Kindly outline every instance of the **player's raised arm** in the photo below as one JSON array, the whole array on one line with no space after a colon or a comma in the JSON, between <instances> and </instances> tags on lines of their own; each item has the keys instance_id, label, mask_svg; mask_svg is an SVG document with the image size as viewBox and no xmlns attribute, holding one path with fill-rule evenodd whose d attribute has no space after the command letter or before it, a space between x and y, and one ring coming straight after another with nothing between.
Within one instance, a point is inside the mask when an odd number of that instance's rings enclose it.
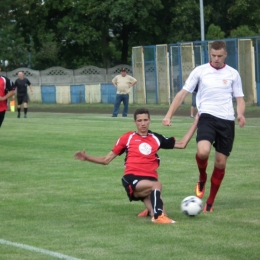
<instances>
[{"instance_id":1,"label":"player's raised arm","mask_svg":"<svg viewBox=\"0 0 260 260\"><path fill-rule=\"evenodd\" d=\"M174 114L179 107L182 103L189 92L183 89L181 89L176 95L172 102L168 111L162 122L164 126L170 126L171 124L171 119Z\"/></svg>"},{"instance_id":2,"label":"player's raised arm","mask_svg":"<svg viewBox=\"0 0 260 260\"><path fill-rule=\"evenodd\" d=\"M85 150L81 151L79 151L74 154L74 156L76 160L87 161L92 162L98 164L108 165L117 155L113 152L112 151L107 154L106 156L102 157L90 156L86 154Z\"/></svg>"}]
</instances>

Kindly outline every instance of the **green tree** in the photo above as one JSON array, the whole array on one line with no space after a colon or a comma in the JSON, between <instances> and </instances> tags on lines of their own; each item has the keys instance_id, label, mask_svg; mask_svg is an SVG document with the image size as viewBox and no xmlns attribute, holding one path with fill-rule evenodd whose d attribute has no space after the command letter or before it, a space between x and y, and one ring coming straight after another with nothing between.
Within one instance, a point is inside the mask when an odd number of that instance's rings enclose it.
<instances>
[{"instance_id":1,"label":"green tree","mask_svg":"<svg viewBox=\"0 0 260 260\"><path fill-rule=\"evenodd\" d=\"M260 21L260 3L259 1L251 0L235 0L233 5L229 8L227 13L230 18L234 23L235 26L230 30L233 30L240 26L247 26L251 29L249 30L256 31L256 33L259 29Z\"/></svg>"},{"instance_id":2,"label":"green tree","mask_svg":"<svg viewBox=\"0 0 260 260\"><path fill-rule=\"evenodd\" d=\"M18 33L14 30L14 25L10 23L9 25L6 24L0 28L0 60L2 60L3 61L1 65L5 70L12 70L18 67L27 67L29 62L29 58L27 48L28 50L28 47L24 40L24 38ZM6 68L4 68L4 61L8 61Z\"/></svg>"},{"instance_id":3,"label":"green tree","mask_svg":"<svg viewBox=\"0 0 260 260\"><path fill-rule=\"evenodd\" d=\"M170 10L172 18L171 23L169 28L166 28L169 34L170 34L168 38L168 43L173 43L183 41L191 41L200 40L201 36L200 29L200 11L198 2L194 0L186 0L182 1L174 1Z\"/></svg>"},{"instance_id":4,"label":"green tree","mask_svg":"<svg viewBox=\"0 0 260 260\"><path fill-rule=\"evenodd\" d=\"M78 68L87 65L93 65L101 67L110 67L120 63L130 64L130 59L133 46L165 44L187 41L195 41L200 40L200 10L199 1L195 0L137 0L78 0L74 1L68 0L4 0L0 0L2 7L0 11L1 23L0 39L3 43L3 37L7 39L15 39L12 46L8 41L1 47L6 50L6 46L12 47L12 54L19 47L20 52L14 55L19 56L31 54L33 68L42 69L52 66L61 66L72 69ZM205 28L207 32L206 39L213 39L227 37L234 34L234 30L244 31L242 35L254 32L260 32L260 2L253 0L221 0L217 2L212 0L204 0L204 14ZM10 19L14 22L16 31L12 30L12 37L8 36ZM247 26L249 30L243 29L237 29L241 26ZM8 51L3 52L6 56Z\"/></svg>"},{"instance_id":5,"label":"green tree","mask_svg":"<svg viewBox=\"0 0 260 260\"><path fill-rule=\"evenodd\" d=\"M250 30L248 26L246 25L242 25L244 26L240 26L230 32L230 36L231 38L246 37L251 36L255 36L258 34L251 30Z\"/></svg>"},{"instance_id":6,"label":"green tree","mask_svg":"<svg viewBox=\"0 0 260 260\"><path fill-rule=\"evenodd\" d=\"M95 0L90 0L86 1L80 0L73 2L66 0L57 0L59 1L45 0L45 2L29 0L23 5L21 0L16 0L16 5L15 14L17 21L17 27L23 30L24 34L28 34L32 35L34 44L36 49L40 49L43 43L43 38L46 33L54 33L56 44L58 49L59 63L67 67L74 68L84 63L88 65L92 64L97 65L103 64L104 67L110 67L112 59L119 59L115 55L114 49L121 49L121 63L127 63L131 52L129 44L133 43L139 40L148 38L156 29L156 11L162 8L160 0L141 0L137 1L133 0L109 0L105 1Z\"/></svg>"},{"instance_id":7,"label":"green tree","mask_svg":"<svg viewBox=\"0 0 260 260\"><path fill-rule=\"evenodd\" d=\"M224 38L225 34L223 31L222 32L220 26L216 26L213 24L211 24L208 28L208 30L205 38L207 39L205 40L213 40L220 39Z\"/></svg>"}]
</instances>

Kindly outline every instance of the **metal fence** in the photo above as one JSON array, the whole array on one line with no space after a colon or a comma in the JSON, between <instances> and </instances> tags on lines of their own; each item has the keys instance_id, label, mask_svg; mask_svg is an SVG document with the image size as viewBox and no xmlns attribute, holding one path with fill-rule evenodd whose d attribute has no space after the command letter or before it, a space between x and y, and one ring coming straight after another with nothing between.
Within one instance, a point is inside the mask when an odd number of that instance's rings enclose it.
<instances>
[{"instance_id":1,"label":"metal fence","mask_svg":"<svg viewBox=\"0 0 260 260\"><path fill-rule=\"evenodd\" d=\"M158 104L165 103L170 103L172 99L184 84L192 69L196 66L209 62L209 52L211 41L198 41L194 42L188 42L165 45L147 46L133 47L133 73L138 82L138 90L142 89L146 94L142 103L154 103ZM260 105L260 35L259 37L228 39L223 40L226 42L228 55L226 59L226 63L239 71L242 80L245 97L245 102ZM137 59L139 61L139 69L137 74L135 69ZM139 103L140 100L134 98L134 102ZM141 60L144 64L140 64Z\"/></svg>"}]
</instances>

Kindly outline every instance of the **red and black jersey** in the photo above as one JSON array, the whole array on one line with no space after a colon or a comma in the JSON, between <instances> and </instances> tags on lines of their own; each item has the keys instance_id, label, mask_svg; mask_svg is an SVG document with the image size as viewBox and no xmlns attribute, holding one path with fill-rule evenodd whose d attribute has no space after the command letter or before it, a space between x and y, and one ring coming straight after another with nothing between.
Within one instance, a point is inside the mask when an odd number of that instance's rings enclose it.
<instances>
[{"instance_id":1,"label":"red and black jersey","mask_svg":"<svg viewBox=\"0 0 260 260\"><path fill-rule=\"evenodd\" d=\"M160 163L160 159L157 153L160 148L165 149L173 149L175 144L175 138L173 137L167 138L160 134L149 131L148 132L147 136L142 136L135 132L129 132L121 136L116 143L112 150L115 154L120 155L126 152L125 163L125 168L124 175L131 174L142 176L147 176L151 177L158 178L157 168L158 168Z\"/></svg>"},{"instance_id":2,"label":"red and black jersey","mask_svg":"<svg viewBox=\"0 0 260 260\"><path fill-rule=\"evenodd\" d=\"M0 76L0 96L2 97L6 95L9 91L15 90L15 87L12 81L9 79L3 76ZM0 112L6 111L7 109L7 100L3 100L5 101L0 101Z\"/></svg>"}]
</instances>

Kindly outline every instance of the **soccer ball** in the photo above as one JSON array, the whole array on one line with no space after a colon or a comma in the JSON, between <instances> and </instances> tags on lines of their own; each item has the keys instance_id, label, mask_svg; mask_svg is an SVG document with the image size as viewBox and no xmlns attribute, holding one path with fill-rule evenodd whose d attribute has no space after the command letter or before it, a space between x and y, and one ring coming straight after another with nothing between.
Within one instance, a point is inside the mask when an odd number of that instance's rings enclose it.
<instances>
[{"instance_id":1,"label":"soccer ball","mask_svg":"<svg viewBox=\"0 0 260 260\"><path fill-rule=\"evenodd\" d=\"M199 214L202 210L202 200L199 198L195 196L187 196L181 203L181 208L182 212L188 216L193 217Z\"/></svg>"}]
</instances>

